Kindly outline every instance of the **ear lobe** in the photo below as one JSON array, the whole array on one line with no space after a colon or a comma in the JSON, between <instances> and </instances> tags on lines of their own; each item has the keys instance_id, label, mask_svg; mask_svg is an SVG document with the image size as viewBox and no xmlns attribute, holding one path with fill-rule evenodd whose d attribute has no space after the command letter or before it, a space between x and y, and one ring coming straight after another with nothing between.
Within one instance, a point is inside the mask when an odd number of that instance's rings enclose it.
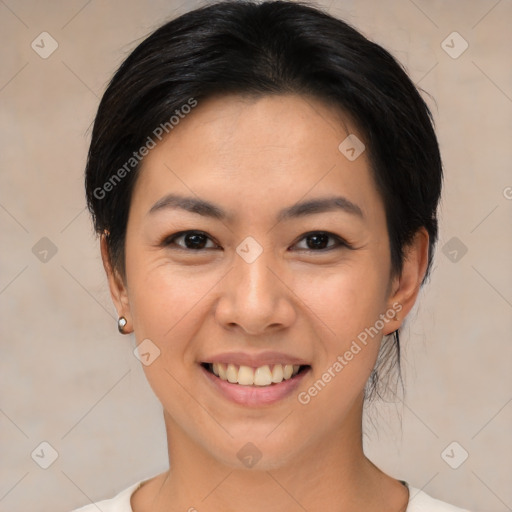
<instances>
[{"instance_id":1,"label":"ear lobe","mask_svg":"<svg viewBox=\"0 0 512 512\"><path fill-rule=\"evenodd\" d=\"M428 231L423 227L416 232L412 241L405 249L404 260L401 273L393 281L392 293L389 298L389 303L397 313L397 319L389 322L388 327L389 332L384 333L389 334L398 329L407 315L413 307L415 303L425 275L428 263L429 239Z\"/></svg>"},{"instance_id":2,"label":"ear lobe","mask_svg":"<svg viewBox=\"0 0 512 512\"><path fill-rule=\"evenodd\" d=\"M109 252L105 233L102 233L100 240L100 245L102 261L108 280L111 297L118 313L118 317L125 317L130 325L130 309L128 295L125 283L117 270L113 267ZM124 331L128 334L128 325Z\"/></svg>"}]
</instances>

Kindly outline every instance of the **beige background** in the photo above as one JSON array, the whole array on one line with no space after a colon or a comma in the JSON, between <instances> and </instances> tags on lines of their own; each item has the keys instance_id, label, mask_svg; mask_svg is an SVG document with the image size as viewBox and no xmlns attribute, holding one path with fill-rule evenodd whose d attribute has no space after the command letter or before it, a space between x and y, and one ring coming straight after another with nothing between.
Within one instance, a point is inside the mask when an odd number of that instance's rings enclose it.
<instances>
[{"instance_id":1,"label":"beige background","mask_svg":"<svg viewBox=\"0 0 512 512\"><path fill-rule=\"evenodd\" d=\"M194 1L149 0L73 1L0 0L0 141L0 296L2 356L0 360L0 511L64 511L114 494L137 480L154 475L167 467L165 438L160 408L133 353L134 338L119 336L96 242L85 207L82 176L93 117L100 97L112 73L138 41L163 22L200 4ZM365 440L367 453L382 469L441 499L481 512L512 510L512 390L511 365L512 299L511 234L512 190L512 69L510 60L512 8L510 0L409 1L405 0L326 0L321 3L391 51L406 66L413 79L436 99L428 99L436 118L446 174L441 214L441 235L432 278L403 334L406 395L404 403L376 407ZM470 47L455 60L445 52L440 43L455 30L461 34ZM51 443L59 456L45 471L30 456L43 440ZM30 46L44 30L58 42L57 51L44 60ZM440 455L451 442L457 441L451 460L459 461L464 449L470 455L458 469L452 469ZM44 236L58 248L44 263L34 246ZM461 243L468 249L461 258Z\"/></svg>"}]
</instances>

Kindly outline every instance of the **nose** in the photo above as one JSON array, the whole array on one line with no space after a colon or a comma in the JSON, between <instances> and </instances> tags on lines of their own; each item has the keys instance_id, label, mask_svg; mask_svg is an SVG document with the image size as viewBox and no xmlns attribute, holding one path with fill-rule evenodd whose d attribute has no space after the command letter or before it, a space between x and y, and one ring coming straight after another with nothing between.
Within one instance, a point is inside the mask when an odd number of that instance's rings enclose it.
<instances>
[{"instance_id":1,"label":"nose","mask_svg":"<svg viewBox=\"0 0 512 512\"><path fill-rule=\"evenodd\" d=\"M281 277L277 267L265 250L255 261L249 263L237 255L235 257L234 266L223 281L221 295L217 303L216 312L216 318L219 323L230 330L240 328L245 334L254 335L267 334L292 325L296 316L296 310L293 303L293 293L287 285L284 276Z\"/></svg>"}]
</instances>

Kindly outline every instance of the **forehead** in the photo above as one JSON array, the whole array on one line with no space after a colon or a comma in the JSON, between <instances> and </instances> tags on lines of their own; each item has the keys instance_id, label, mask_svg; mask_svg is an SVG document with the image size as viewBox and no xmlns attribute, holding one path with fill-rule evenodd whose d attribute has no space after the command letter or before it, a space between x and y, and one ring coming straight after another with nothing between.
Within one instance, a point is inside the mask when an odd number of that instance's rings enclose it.
<instances>
[{"instance_id":1,"label":"forehead","mask_svg":"<svg viewBox=\"0 0 512 512\"><path fill-rule=\"evenodd\" d=\"M189 114L144 158L133 198L133 207L149 208L167 192L193 195L222 204L230 203L225 209L255 208L265 212L285 203L294 203L304 198L340 192L367 212L382 206L371 176L366 150L354 159L353 154L345 150L359 140L364 145L364 137L350 120L337 110L313 98L294 95L274 95L255 98L235 96L215 97L202 102ZM362 145L354 148L359 152Z\"/></svg>"}]
</instances>

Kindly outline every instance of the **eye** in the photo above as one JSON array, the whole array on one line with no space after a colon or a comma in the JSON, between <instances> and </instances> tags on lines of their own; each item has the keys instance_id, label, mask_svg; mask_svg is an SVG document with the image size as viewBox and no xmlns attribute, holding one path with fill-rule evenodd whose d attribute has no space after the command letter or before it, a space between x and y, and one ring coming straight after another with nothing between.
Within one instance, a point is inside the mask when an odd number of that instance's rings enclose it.
<instances>
[{"instance_id":1,"label":"eye","mask_svg":"<svg viewBox=\"0 0 512 512\"><path fill-rule=\"evenodd\" d=\"M215 249L220 247L205 233L200 231L191 230L180 232L165 238L161 244L166 247L174 245L183 250L200 251L208 249ZM342 247L351 248L351 245L340 237L331 233L319 231L305 234L294 246L298 246L299 242L305 241L305 247L299 247L299 250L318 252L323 252Z\"/></svg>"},{"instance_id":2,"label":"eye","mask_svg":"<svg viewBox=\"0 0 512 512\"><path fill-rule=\"evenodd\" d=\"M210 237L203 232L199 231L185 231L170 236L164 239L162 243L163 246L177 245L181 249L199 251L205 249L210 249L219 247L212 241ZM207 248L208 241L210 241L213 245ZM182 241L179 244L178 241Z\"/></svg>"},{"instance_id":3,"label":"eye","mask_svg":"<svg viewBox=\"0 0 512 512\"><path fill-rule=\"evenodd\" d=\"M312 232L304 235L299 241L305 240L307 246L300 249L304 250L317 252L326 251L341 247L345 247L350 248L351 246L344 240L340 237L331 233L325 232ZM334 243L329 244L329 239L333 240Z\"/></svg>"}]
</instances>

